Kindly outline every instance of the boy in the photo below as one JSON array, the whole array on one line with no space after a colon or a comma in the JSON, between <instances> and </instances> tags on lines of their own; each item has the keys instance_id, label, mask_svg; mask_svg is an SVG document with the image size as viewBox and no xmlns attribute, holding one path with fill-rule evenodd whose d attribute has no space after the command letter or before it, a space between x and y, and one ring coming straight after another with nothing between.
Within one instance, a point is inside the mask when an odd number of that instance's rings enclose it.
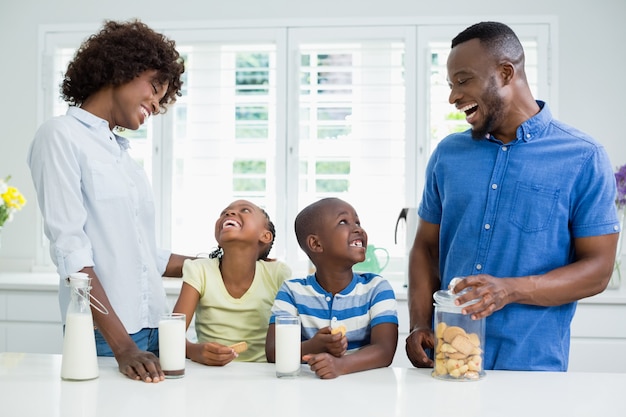
<instances>
[{"instance_id":1,"label":"boy","mask_svg":"<svg viewBox=\"0 0 626 417\"><path fill-rule=\"evenodd\" d=\"M266 354L268 362L275 362L275 316L280 315L299 315L302 323L302 339L301 350L302 358L321 379L329 379L344 374L391 365L395 353L398 335L398 324L395 295L389 283L380 276L371 273L357 274L352 271L352 266L364 260L367 244L367 234L361 226L357 213L351 205L337 198L326 198L309 205L298 214L295 221L295 232L299 244L316 268L316 273L303 278L286 281L279 290L274 303L266 340Z\"/></svg>"}]
</instances>

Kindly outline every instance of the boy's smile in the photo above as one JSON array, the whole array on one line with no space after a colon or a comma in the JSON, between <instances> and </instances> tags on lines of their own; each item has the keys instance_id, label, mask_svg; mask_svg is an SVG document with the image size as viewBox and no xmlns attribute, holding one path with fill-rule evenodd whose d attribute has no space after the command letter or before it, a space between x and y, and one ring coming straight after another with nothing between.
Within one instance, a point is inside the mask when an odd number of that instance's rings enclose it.
<instances>
[{"instance_id":1,"label":"boy's smile","mask_svg":"<svg viewBox=\"0 0 626 417\"><path fill-rule=\"evenodd\" d=\"M363 241L361 239L357 239L349 244L351 245L349 246L362 247L363 247Z\"/></svg>"}]
</instances>

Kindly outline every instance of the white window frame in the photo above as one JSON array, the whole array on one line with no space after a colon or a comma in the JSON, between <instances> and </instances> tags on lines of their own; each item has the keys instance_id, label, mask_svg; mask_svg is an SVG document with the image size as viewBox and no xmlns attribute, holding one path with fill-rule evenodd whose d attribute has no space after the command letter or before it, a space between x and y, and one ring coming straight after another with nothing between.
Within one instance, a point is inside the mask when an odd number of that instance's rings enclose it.
<instances>
[{"instance_id":1,"label":"white window frame","mask_svg":"<svg viewBox=\"0 0 626 417\"><path fill-rule=\"evenodd\" d=\"M302 27L290 29L288 35L288 56L291 61L288 82L290 86L298 85L300 75L298 58L300 45L310 43L339 42L344 41L348 43L356 39L397 40L402 40L405 44L405 51L409 52L415 50L415 26L397 24L399 25L361 26L342 27L338 28ZM292 112L287 122L287 150L286 167L288 178L298 178L299 172L299 127L298 112ZM415 168L413 162L416 157L415 148L409 138L415 137L415 123L413 118L407 117L405 121L405 163L408 178L415 178L411 171ZM309 269L303 263L303 257L298 246L295 235L292 231L288 236L288 243L290 250L286 254L285 260L292 268L298 276ZM291 226L298 212L298 199L292 198L286 198L286 218ZM299 91L295 88L288 91L288 108L293 109L299 108ZM291 181L286 184L286 196L293 195L299 195L299 181ZM415 72L415 67L413 58L414 54L405 53L405 73ZM410 185L412 181L406 181L405 192L406 198L413 200L417 198L415 194L416 189ZM405 91L414 91L416 81L414 77L405 77ZM413 114L414 108L406 107L406 115ZM375 39L372 34L373 29L376 33Z\"/></svg>"}]
</instances>

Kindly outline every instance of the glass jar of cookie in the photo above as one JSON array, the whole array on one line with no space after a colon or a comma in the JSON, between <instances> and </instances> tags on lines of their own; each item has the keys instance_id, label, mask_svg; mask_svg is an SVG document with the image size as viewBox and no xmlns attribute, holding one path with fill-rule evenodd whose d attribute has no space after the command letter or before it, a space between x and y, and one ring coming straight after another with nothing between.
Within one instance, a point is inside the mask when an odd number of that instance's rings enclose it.
<instances>
[{"instance_id":1,"label":"glass jar of cookie","mask_svg":"<svg viewBox=\"0 0 626 417\"><path fill-rule=\"evenodd\" d=\"M478 380L485 376L483 366L483 353L485 337L485 319L472 320L470 316L461 314L462 308L477 301L472 301L460 306L455 306L454 301L461 294L454 294L451 290L456 284L458 278L454 278L450 284L449 289L437 291L434 295L434 328L435 338L434 367L432 376L438 379L460 381L473 381Z\"/></svg>"}]
</instances>

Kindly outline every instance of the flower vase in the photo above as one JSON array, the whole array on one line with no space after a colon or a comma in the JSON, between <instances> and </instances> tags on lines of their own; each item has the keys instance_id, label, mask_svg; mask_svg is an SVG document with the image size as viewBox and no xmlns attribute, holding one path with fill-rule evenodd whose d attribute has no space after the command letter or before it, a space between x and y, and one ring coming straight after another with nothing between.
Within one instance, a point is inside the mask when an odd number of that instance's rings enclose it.
<instances>
[{"instance_id":1,"label":"flower vase","mask_svg":"<svg viewBox=\"0 0 626 417\"><path fill-rule=\"evenodd\" d=\"M625 228L626 212L626 207L619 207L618 210L618 217L620 224L620 229L621 231L618 238L615 261L613 272L607 288L612 289L617 289L620 287L622 279L622 273L621 269L622 263L622 243L624 239L624 235L626 234Z\"/></svg>"}]
</instances>

